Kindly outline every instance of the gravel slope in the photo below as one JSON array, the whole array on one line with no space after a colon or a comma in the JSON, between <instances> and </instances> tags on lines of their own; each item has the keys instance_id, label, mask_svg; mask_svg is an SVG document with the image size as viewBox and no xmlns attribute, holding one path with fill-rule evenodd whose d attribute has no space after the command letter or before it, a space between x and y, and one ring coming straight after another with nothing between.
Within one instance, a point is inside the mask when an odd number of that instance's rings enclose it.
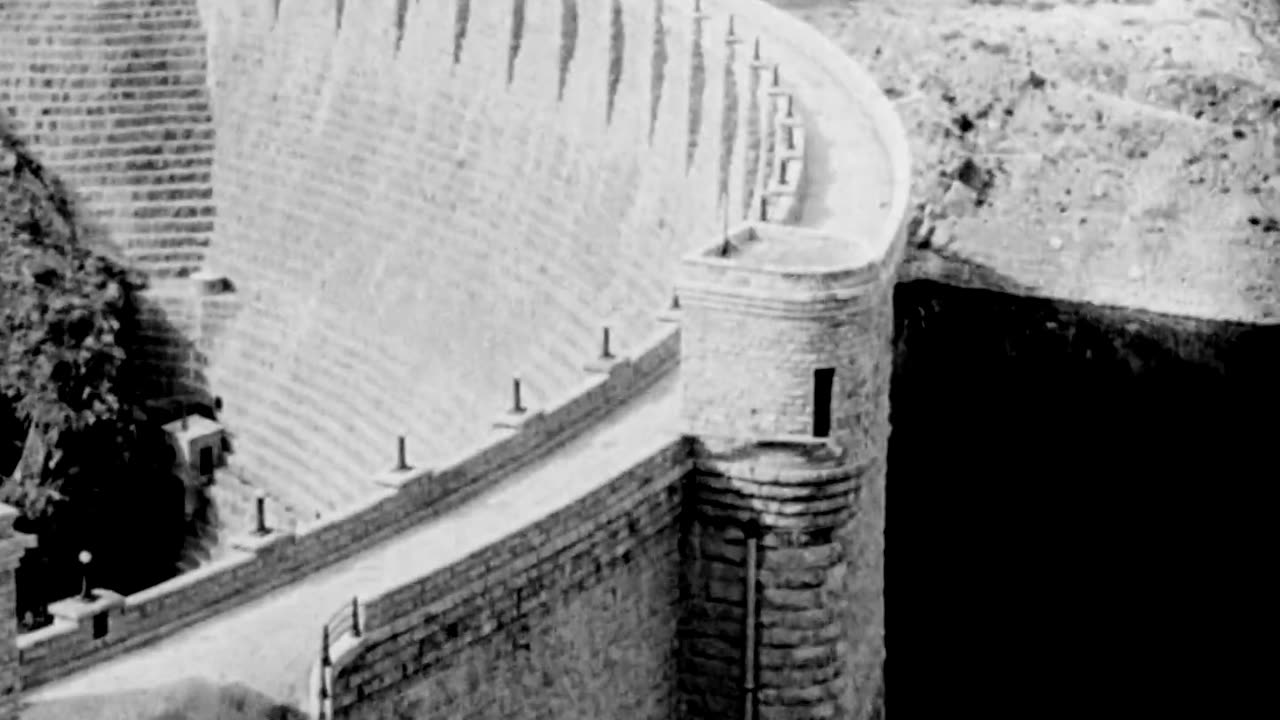
<instances>
[{"instance_id":1,"label":"gravel slope","mask_svg":"<svg viewBox=\"0 0 1280 720\"><path fill-rule=\"evenodd\" d=\"M817 26L868 67L897 102L912 139L916 165L915 228L910 274L1026 294L1206 319L1273 323L1280 319L1280 35L1280 4L1270 0L1155 0L1121 2L926 0L773 0Z\"/></svg>"}]
</instances>

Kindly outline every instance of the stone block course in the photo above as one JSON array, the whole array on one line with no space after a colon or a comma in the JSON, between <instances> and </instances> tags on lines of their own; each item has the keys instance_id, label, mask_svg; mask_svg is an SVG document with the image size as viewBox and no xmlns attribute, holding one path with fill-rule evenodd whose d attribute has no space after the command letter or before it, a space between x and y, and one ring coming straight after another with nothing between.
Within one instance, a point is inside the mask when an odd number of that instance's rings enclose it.
<instances>
[{"instance_id":1,"label":"stone block course","mask_svg":"<svg viewBox=\"0 0 1280 720\"><path fill-rule=\"evenodd\" d=\"M415 674L436 673L467 654L464 648L502 641L493 638L505 628L537 628L537 618L571 598L593 590L615 573L631 573L635 567L661 569L667 578L652 587L667 596L669 621L674 622L674 604L678 595L674 534L681 501L679 493L670 491L685 471L679 443L668 447L586 498L424 580L420 586L407 586L369 602L367 650L339 673L335 687L353 696L375 699L379 691L394 686L378 668L408 662ZM613 590L610 603L622 602L626 595ZM671 652L668 641L654 651L664 656ZM645 638L646 642L675 636L671 633ZM427 636L427 627L439 628ZM674 677L665 669L662 678ZM445 588L458 588L440 595Z\"/></svg>"}]
</instances>

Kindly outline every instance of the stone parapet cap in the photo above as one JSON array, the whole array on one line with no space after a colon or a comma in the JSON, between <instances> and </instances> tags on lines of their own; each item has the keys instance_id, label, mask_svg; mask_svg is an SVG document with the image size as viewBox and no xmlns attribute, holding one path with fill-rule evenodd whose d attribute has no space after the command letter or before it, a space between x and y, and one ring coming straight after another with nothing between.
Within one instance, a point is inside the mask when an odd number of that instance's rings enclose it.
<instances>
[{"instance_id":1,"label":"stone parapet cap","mask_svg":"<svg viewBox=\"0 0 1280 720\"><path fill-rule=\"evenodd\" d=\"M830 271L769 267L765 268L736 265L732 250L729 258L696 258L683 263L678 289L684 311L693 311L709 307L765 316L822 317L859 310L883 301L883 290L893 282L896 254L861 267L838 268Z\"/></svg>"},{"instance_id":2,"label":"stone parapet cap","mask_svg":"<svg viewBox=\"0 0 1280 720\"><path fill-rule=\"evenodd\" d=\"M243 534L231 540L231 546L235 549L253 553L264 552L287 541L292 541L295 536L291 533L285 533L269 527L266 533L260 534L253 532Z\"/></svg>"},{"instance_id":3,"label":"stone parapet cap","mask_svg":"<svg viewBox=\"0 0 1280 720\"><path fill-rule=\"evenodd\" d=\"M430 468L416 468L411 466L405 469L391 469L378 474L374 478L374 482L381 487L396 490L412 482L418 482L422 483L429 482L435 476L435 470Z\"/></svg>"},{"instance_id":4,"label":"stone parapet cap","mask_svg":"<svg viewBox=\"0 0 1280 720\"><path fill-rule=\"evenodd\" d=\"M629 367L632 361L630 357L619 355L614 355L608 358L600 357L585 364L582 368L588 373L609 375L623 368Z\"/></svg>"},{"instance_id":5,"label":"stone parapet cap","mask_svg":"<svg viewBox=\"0 0 1280 720\"><path fill-rule=\"evenodd\" d=\"M106 589L92 589L93 599L89 600L79 597L67 598L53 603L48 606L48 611L55 617L75 622L124 605L125 600L122 595Z\"/></svg>"},{"instance_id":6,"label":"stone parapet cap","mask_svg":"<svg viewBox=\"0 0 1280 720\"><path fill-rule=\"evenodd\" d=\"M493 429L519 431L542 418L545 413L541 410L531 410L527 408L522 412L510 410L500 414L493 422Z\"/></svg>"},{"instance_id":7,"label":"stone parapet cap","mask_svg":"<svg viewBox=\"0 0 1280 720\"><path fill-rule=\"evenodd\" d=\"M719 285L685 286L690 309L713 308L717 310L764 317L796 319L814 319L835 317L864 311L883 301L881 295L869 284L862 287L837 291L782 294L775 292L760 292L749 289L729 288Z\"/></svg>"},{"instance_id":8,"label":"stone parapet cap","mask_svg":"<svg viewBox=\"0 0 1280 720\"><path fill-rule=\"evenodd\" d=\"M74 633L78 627L78 622L55 616L52 623L35 630L19 634L16 639L16 645L19 651L24 651L55 639L62 636Z\"/></svg>"},{"instance_id":9,"label":"stone parapet cap","mask_svg":"<svg viewBox=\"0 0 1280 720\"><path fill-rule=\"evenodd\" d=\"M749 221L732 228L728 234L708 241L682 257L682 275L692 281L715 279L732 284L747 284L750 276L772 276L780 280L791 281L799 290L816 278L827 284L835 280L857 285L868 276L877 274L882 256L856 238L845 238L810 229Z\"/></svg>"}]
</instances>

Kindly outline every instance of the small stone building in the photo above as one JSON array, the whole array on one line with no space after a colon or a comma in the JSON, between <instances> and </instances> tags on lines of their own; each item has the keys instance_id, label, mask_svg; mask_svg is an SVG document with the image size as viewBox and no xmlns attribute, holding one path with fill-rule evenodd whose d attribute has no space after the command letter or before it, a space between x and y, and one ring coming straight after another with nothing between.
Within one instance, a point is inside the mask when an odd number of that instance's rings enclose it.
<instances>
[{"instance_id":1,"label":"small stone building","mask_svg":"<svg viewBox=\"0 0 1280 720\"><path fill-rule=\"evenodd\" d=\"M199 415L188 415L162 426L174 451L174 473L181 478L186 489L185 498L185 512L188 518L193 513L200 490L213 482L214 470L225 465L224 429L218 422Z\"/></svg>"}]
</instances>

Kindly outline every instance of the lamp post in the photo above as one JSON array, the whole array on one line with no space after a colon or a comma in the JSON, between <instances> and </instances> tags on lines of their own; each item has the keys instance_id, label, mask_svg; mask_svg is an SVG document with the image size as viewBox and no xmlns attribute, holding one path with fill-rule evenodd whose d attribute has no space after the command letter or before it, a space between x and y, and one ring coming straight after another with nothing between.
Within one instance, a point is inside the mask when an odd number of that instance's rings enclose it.
<instances>
[{"instance_id":1,"label":"lamp post","mask_svg":"<svg viewBox=\"0 0 1280 720\"><path fill-rule=\"evenodd\" d=\"M86 550L82 550L77 556L82 568L82 584L81 599L87 602L94 599L90 589L89 576L89 566L92 560L92 556L90 552Z\"/></svg>"}]
</instances>

